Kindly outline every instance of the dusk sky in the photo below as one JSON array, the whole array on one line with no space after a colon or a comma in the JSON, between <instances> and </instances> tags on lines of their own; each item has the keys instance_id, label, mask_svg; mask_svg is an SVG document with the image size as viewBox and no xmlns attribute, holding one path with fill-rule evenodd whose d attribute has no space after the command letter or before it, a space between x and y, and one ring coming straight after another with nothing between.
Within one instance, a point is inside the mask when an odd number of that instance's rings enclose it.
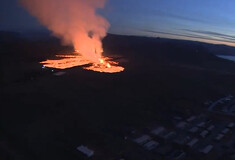
<instances>
[{"instance_id":1,"label":"dusk sky","mask_svg":"<svg viewBox=\"0 0 235 160\"><path fill-rule=\"evenodd\" d=\"M111 25L109 32L110 33L129 35L136 35L171 38L195 40L203 41L213 43L221 43L235 46L235 0L108 0L105 9L99 12L107 18ZM20 32L41 30L45 28L38 24L37 20L29 15L17 2L17 0L0 0L0 30L20 31Z\"/></svg>"}]
</instances>

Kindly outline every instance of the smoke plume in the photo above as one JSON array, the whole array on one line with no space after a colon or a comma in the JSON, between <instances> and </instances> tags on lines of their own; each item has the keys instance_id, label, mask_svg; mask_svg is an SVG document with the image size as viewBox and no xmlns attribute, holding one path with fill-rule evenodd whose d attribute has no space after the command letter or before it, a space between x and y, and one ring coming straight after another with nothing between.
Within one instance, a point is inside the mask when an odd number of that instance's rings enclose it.
<instances>
[{"instance_id":1,"label":"smoke plume","mask_svg":"<svg viewBox=\"0 0 235 160\"><path fill-rule=\"evenodd\" d=\"M102 40L106 35L109 24L106 19L96 13L96 10L104 7L106 0L20 0L24 7L34 16L38 18L39 22L53 32L54 35L62 39L63 44L73 45L75 50L79 51L79 53L86 58L96 63L102 56L103 49L102 48Z\"/></svg>"}]
</instances>

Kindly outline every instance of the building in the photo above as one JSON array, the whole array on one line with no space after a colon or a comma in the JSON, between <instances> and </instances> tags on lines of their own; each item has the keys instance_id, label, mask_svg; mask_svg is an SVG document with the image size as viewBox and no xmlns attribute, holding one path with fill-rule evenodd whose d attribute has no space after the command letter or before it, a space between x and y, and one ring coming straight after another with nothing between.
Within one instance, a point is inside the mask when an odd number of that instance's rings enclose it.
<instances>
[{"instance_id":1,"label":"building","mask_svg":"<svg viewBox=\"0 0 235 160\"><path fill-rule=\"evenodd\" d=\"M177 125L176 123L176 128L183 129L185 129L188 123L187 123L183 121L179 122Z\"/></svg>"},{"instance_id":2,"label":"building","mask_svg":"<svg viewBox=\"0 0 235 160\"><path fill-rule=\"evenodd\" d=\"M210 133L206 130L205 130L201 132L200 135L203 139L204 138Z\"/></svg>"},{"instance_id":3,"label":"building","mask_svg":"<svg viewBox=\"0 0 235 160\"><path fill-rule=\"evenodd\" d=\"M227 134L230 130L231 129L226 128L223 130L222 131L223 134Z\"/></svg>"},{"instance_id":4,"label":"building","mask_svg":"<svg viewBox=\"0 0 235 160\"><path fill-rule=\"evenodd\" d=\"M207 146L201 149L200 152L206 154L207 154L212 151L213 147L214 149L213 145L207 145Z\"/></svg>"},{"instance_id":5,"label":"building","mask_svg":"<svg viewBox=\"0 0 235 160\"><path fill-rule=\"evenodd\" d=\"M206 123L205 122L201 122L196 125L199 127L205 127Z\"/></svg>"},{"instance_id":6,"label":"building","mask_svg":"<svg viewBox=\"0 0 235 160\"><path fill-rule=\"evenodd\" d=\"M152 134L157 136L164 131L165 131L165 128L161 126L151 131Z\"/></svg>"},{"instance_id":7,"label":"building","mask_svg":"<svg viewBox=\"0 0 235 160\"><path fill-rule=\"evenodd\" d=\"M198 132L199 128L197 127L193 127L189 129L190 134L191 133L195 133Z\"/></svg>"},{"instance_id":8,"label":"building","mask_svg":"<svg viewBox=\"0 0 235 160\"><path fill-rule=\"evenodd\" d=\"M142 145L147 142L151 140L151 137L148 135L143 135L139 137L135 139L134 138L134 142L138 143L138 144Z\"/></svg>"},{"instance_id":9,"label":"building","mask_svg":"<svg viewBox=\"0 0 235 160\"><path fill-rule=\"evenodd\" d=\"M157 153L164 157L168 156L171 152L172 151L172 147L169 145L165 145L167 146L162 146L157 148L155 151Z\"/></svg>"},{"instance_id":10,"label":"building","mask_svg":"<svg viewBox=\"0 0 235 160\"><path fill-rule=\"evenodd\" d=\"M168 140L174 138L176 136L176 132L172 131L168 133L163 136L164 139Z\"/></svg>"},{"instance_id":11,"label":"building","mask_svg":"<svg viewBox=\"0 0 235 160\"><path fill-rule=\"evenodd\" d=\"M224 135L222 134L218 134L215 138L216 141L220 141L223 137L224 139Z\"/></svg>"},{"instance_id":12,"label":"building","mask_svg":"<svg viewBox=\"0 0 235 160\"><path fill-rule=\"evenodd\" d=\"M197 138L193 138L192 140L187 143L187 147L188 145L191 149L196 143L198 143L199 140Z\"/></svg>"},{"instance_id":13,"label":"building","mask_svg":"<svg viewBox=\"0 0 235 160\"><path fill-rule=\"evenodd\" d=\"M212 131L215 127L214 125L210 125L207 129L208 131Z\"/></svg>"},{"instance_id":14,"label":"building","mask_svg":"<svg viewBox=\"0 0 235 160\"><path fill-rule=\"evenodd\" d=\"M235 125L235 123L232 122L228 124L227 127L229 128L233 128Z\"/></svg>"},{"instance_id":15,"label":"building","mask_svg":"<svg viewBox=\"0 0 235 160\"><path fill-rule=\"evenodd\" d=\"M150 141L145 144L144 143L144 148L150 151L151 150L152 150L159 146L159 143L155 141L152 140Z\"/></svg>"},{"instance_id":16,"label":"building","mask_svg":"<svg viewBox=\"0 0 235 160\"><path fill-rule=\"evenodd\" d=\"M179 145L185 145L190 139L190 137L188 136L182 136L184 135L181 136L174 139L174 143L178 144Z\"/></svg>"},{"instance_id":17,"label":"building","mask_svg":"<svg viewBox=\"0 0 235 160\"><path fill-rule=\"evenodd\" d=\"M183 160L185 158L186 154L185 152L178 150L176 150L172 152L169 157L165 158L168 160Z\"/></svg>"},{"instance_id":18,"label":"building","mask_svg":"<svg viewBox=\"0 0 235 160\"><path fill-rule=\"evenodd\" d=\"M58 76L61 76L67 73L65 72L57 72L52 75Z\"/></svg>"},{"instance_id":19,"label":"building","mask_svg":"<svg viewBox=\"0 0 235 160\"><path fill-rule=\"evenodd\" d=\"M94 155L94 151L85 146L81 145L82 146L77 147L77 150L84 154L88 157L92 157Z\"/></svg>"},{"instance_id":20,"label":"building","mask_svg":"<svg viewBox=\"0 0 235 160\"><path fill-rule=\"evenodd\" d=\"M192 116L190 117L186 120L187 122L191 122L195 120L196 118L196 116Z\"/></svg>"}]
</instances>

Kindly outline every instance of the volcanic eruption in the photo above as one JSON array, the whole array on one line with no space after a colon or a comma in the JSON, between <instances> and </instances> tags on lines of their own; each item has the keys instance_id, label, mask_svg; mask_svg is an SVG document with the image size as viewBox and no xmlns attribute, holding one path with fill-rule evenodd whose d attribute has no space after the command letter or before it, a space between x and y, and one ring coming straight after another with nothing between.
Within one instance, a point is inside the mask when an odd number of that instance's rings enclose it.
<instances>
[{"instance_id":1,"label":"volcanic eruption","mask_svg":"<svg viewBox=\"0 0 235 160\"><path fill-rule=\"evenodd\" d=\"M71 55L56 55L61 59L51 60L47 60L40 63L44 64L47 67L62 69L70 68L76 66L81 66L89 63L89 66L82 68L86 69L101 72L105 72L112 73L124 71L124 67L118 66L118 63L111 60L111 58L106 57L102 56L103 50L102 43L102 39L106 36L109 25L108 21L102 16L97 14L96 10L104 8L106 0L19 0L23 5L33 16L37 17L40 23L48 28L55 36L61 38L64 45L73 45L74 49L74 53L71 53Z\"/></svg>"}]
</instances>

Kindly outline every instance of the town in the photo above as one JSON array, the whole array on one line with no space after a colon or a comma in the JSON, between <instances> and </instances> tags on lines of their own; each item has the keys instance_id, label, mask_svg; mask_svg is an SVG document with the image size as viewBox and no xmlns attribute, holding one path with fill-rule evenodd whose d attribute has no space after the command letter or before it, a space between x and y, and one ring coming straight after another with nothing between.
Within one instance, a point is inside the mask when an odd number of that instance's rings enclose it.
<instances>
[{"instance_id":1,"label":"town","mask_svg":"<svg viewBox=\"0 0 235 160\"><path fill-rule=\"evenodd\" d=\"M227 160L231 159L235 159L235 136L234 131L235 127L234 118L229 115L221 114L210 109L211 105L212 105L216 108L215 102L218 106L219 105L223 104L227 106L229 102L230 104L234 103L234 97L230 95L223 98L209 103L205 102L204 106L209 106L209 110L199 114L193 114L187 117L180 115L172 115L168 122L167 126L157 122L154 122L141 129L131 129L122 137L125 142L131 144L132 148L117 155L119 159L114 157L113 159L122 160L134 159L130 153L135 153L139 152L142 155L138 155L137 159L169 160L206 159L223 159L226 157ZM95 152L91 149L86 148L85 150L80 148L77 150L82 153L85 157L90 158L95 157ZM223 100L228 103L218 103Z\"/></svg>"}]
</instances>

